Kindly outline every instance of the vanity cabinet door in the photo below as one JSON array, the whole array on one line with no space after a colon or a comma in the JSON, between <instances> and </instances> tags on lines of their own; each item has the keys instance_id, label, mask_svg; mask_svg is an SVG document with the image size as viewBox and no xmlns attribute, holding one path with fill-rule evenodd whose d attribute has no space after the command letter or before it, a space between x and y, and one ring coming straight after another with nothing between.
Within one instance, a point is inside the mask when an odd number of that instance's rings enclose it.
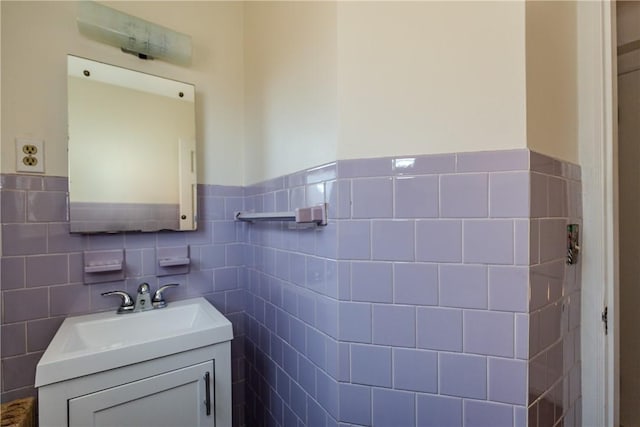
<instances>
[{"instance_id":1,"label":"vanity cabinet door","mask_svg":"<svg viewBox=\"0 0 640 427\"><path fill-rule=\"evenodd\" d=\"M207 362L125 384L68 400L69 427L138 427L215 426L214 369L214 361ZM209 400L209 411L207 407L207 396Z\"/></svg>"}]
</instances>

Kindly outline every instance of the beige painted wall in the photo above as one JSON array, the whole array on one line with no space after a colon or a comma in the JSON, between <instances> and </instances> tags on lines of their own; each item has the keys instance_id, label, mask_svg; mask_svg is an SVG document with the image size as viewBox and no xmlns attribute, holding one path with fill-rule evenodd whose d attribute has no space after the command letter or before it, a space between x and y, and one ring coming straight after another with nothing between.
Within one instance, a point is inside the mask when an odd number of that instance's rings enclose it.
<instances>
[{"instance_id":1,"label":"beige painted wall","mask_svg":"<svg viewBox=\"0 0 640 427\"><path fill-rule=\"evenodd\" d=\"M14 172L14 139L18 136L42 138L46 141L47 175L66 175L66 114L65 55L69 53L196 84L197 93L198 181L209 184L248 184L338 159L518 148L529 148L569 161L577 161L576 115L575 4L559 2L248 2L112 2L110 6L193 36L193 65L183 68L160 61L145 62L79 35L75 23L75 2L2 2L2 163L2 172Z\"/></svg>"},{"instance_id":2,"label":"beige painted wall","mask_svg":"<svg viewBox=\"0 0 640 427\"><path fill-rule=\"evenodd\" d=\"M338 7L339 131L338 159L384 156L520 148L526 148L525 132L524 7L523 2L341 2Z\"/></svg>"},{"instance_id":3,"label":"beige painted wall","mask_svg":"<svg viewBox=\"0 0 640 427\"><path fill-rule=\"evenodd\" d=\"M526 79L527 101L526 107L527 133L527 146L531 149L569 162L578 163L577 114L578 116L577 79L577 19L575 2L526 0Z\"/></svg>"},{"instance_id":4,"label":"beige painted wall","mask_svg":"<svg viewBox=\"0 0 640 427\"><path fill-rule=\"evenodd\" d=\"M79 34L75 23L76 13L76 2L51 2L1 1L1 24L2 86L2 173L15 172L15 137L33 137L45 140L47 175L67 176L66 55L72 54L194 84L196 88L197 116L198 179L199 183L241 185L243 180L244 99L243 30L243 4L239 2L122 2L105 3L111 7L187 34L192 35L193 61L190 67L180 67L161 61L143 61L129 55L122 54L118 49L90 40Z\"/></svg>"},{"instance_id":5,"label":"beige painted wall","mask_svg":"<svg viewBox=\"0 0 640 427\"><path fill-rule=\"evenodd\" d=\"M336 160L337 134L337 115L336 2L248 2L245 6L245 101L246 115L245 182L249 184Z\"/></svg>"}]
</instances>

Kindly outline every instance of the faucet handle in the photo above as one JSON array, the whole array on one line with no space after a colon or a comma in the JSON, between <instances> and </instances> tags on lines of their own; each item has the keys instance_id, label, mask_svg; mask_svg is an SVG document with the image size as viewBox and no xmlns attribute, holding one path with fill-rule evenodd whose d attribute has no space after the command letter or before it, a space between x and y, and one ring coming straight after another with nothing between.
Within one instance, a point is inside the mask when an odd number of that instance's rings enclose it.
<instances>
[{"instance_id":1,"label":"faucet handle","mask_svg":"<svg viewBox=\"0 0 640 427\"><path fill-rule=\"evenodd\" d=\"M149 294L150 292L150 288L147 282L140 284L137 291L139 295L140 294Z\"/></svg>"},{"instance_id":2,"label":"faucet handle","mask_svg":"<svg viewBox=\"0 0 640 427\"><path fill-rule=\"evenodd\" d=\"M164 298L163 292L168 288L173 287L179 286L178 282L173 284L167 284L163 286L156 290L152 299L152 304L154 308L162 308L166 307L167 304Z\"/></svg>"},{"instance_id":3,"label":"faucet handle","mask_svg":"<svg viewBox=\"0 0 640 427\"><path fill-rule=\"evenodd\" d=\"M135 305L133 301L127 292L121 291L109 291L100 294L103 296L110 296L114 295L119 296L122 298L121 304L117 311L118 314L129 313L134 311Z\"/></svg>"}]
</instances>

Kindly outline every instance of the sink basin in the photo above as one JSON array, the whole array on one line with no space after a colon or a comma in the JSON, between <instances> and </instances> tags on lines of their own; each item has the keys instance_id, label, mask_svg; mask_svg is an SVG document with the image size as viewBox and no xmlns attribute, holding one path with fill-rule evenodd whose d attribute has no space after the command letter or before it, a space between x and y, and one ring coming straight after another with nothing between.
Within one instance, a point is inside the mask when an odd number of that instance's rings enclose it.
<instances>
[{"instance_id":1,"label":"sink basin","mask_svg":"<svg viewBox=\"0 0 640 427\"><path fill-rule=\"evenodd\" d=\"M37 387L177 353L230 340L233 338L231 323L205 299L201 297L170 303L166 308L121 315L111 312L100 313L66 318L52 340L37 366L35 383Z\"/></svg>"}]
</instances>

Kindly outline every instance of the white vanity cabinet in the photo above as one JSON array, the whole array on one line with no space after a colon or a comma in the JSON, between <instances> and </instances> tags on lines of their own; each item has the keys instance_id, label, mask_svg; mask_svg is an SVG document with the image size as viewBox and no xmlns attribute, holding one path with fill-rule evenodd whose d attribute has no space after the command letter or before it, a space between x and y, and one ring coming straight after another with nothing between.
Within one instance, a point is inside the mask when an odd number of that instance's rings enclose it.
<instances>
[{"instance_id":1,"label":"white vanity cabinet","mask_svg":"<svg viewBox=\"0 0 640 427\"><path fill-rule=\"evenodd\" d=\"M102 313L66 319L37 366L35 383L38 388L39 427L201 427L230 427L232 422L231 353L232 330L230 322L205 300L200 298L174 303L165 309L124 315ZM172 323L164 329L158 329L158 321ZM137 337L136 326L144 332ZM153 324L155 329L146 329ZM121 337L116 331L123 331Z\"/></svg>"},{"instance_id":2,"label":"white vanity cabinet","mask_svg":"<svg viewBox=\"0 0 640 427\"><path fill-rule=\"evenodd\" d=\"M212 399L211 392L214 369L214 361L204 363L180 369L74 398L68 400L69 426L78 427L138 426L149 425L170 427L181 426L203 427L212 425Z\"/></svg>"}]
</instances>

